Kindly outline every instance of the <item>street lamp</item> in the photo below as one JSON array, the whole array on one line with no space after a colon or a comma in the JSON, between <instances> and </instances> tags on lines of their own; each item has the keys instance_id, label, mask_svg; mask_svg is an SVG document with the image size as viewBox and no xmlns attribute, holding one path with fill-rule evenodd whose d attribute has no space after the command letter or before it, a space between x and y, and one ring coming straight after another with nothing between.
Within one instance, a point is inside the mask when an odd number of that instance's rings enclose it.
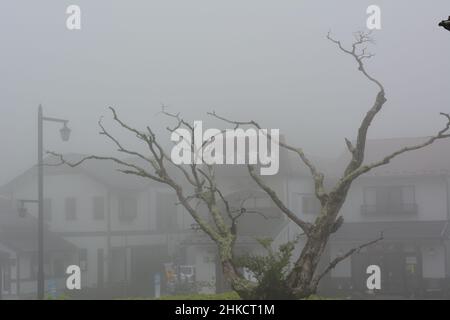
<instances>
[{"instance_id":1,"label":"street lamp","mask_svg":"<svg viewBox=\"0 0 450 320\"><path fill-rule=\"evenodd\" d=\"M45 292L44 285L45 287L44 262L44 199L44 183L43 165L44 167L43 158L43 121L63 123L63 128L59 130L63 141L69 141L71 131L67 126L68 120L46 117L43 116L43 110L42 105L39 105L38 110L38 201L37 199L38 207L38 270L37 281L38 287L37 298L43 301Z\"/></svg>"},{"instance_id":2,"label":"street lamp","mask_svg":"<svg viewBox=\"0 0 450 320\"><path fill-rule=\"evenodd\" d=\"M67 122L66 124L65 122L63 128L60 129L60 132L62 141L66 142L68 141L70 137L71 129L70 130L67 126Z\"/></svg>"}]
</instances>

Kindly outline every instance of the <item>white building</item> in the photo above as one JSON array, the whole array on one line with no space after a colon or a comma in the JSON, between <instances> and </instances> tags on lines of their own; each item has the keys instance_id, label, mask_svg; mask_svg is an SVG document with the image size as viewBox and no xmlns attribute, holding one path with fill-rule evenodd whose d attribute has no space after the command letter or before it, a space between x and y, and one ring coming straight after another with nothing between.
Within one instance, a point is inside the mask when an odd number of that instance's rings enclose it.
<instances>
[{"instance_id":1,"label":"white building","mask_svg":"<svg viewBox=\"0 0 450 320\"><path fill-rule=\"evenodd\" d=\"M77 262L82 269L83 298L117 296L148 296L154 294L155 275L161 274L163 294L165 290L164 263L195 266L197 282L203 285L202 291L227 290L217 259L215 246L201 231L197 231L191 217L177 202L175 194L168 188L152 181L118 173L114 164L102 161L93 161L76 168L48 166L45 171L45 212L48 228L52 235L63 238L77 248ZM353 185L341 212L345 221L341 229L333 235L323 261L324 266L331 259L351 248L376 238L383 232L385 240L354 255L336 267L323 282L321 289L322 293L363 294L366 290L366 267L371 264L380 265L382 272L382 292L387 294L416 295L446 292L450 269L448 249L448 224L450 213L450 142L440 141L430 147L403 155L389 164L359 178ZM300 231L296 225L290 223L251 179L243 167L218 167L217 178L227 198L232 201L247 199L247 206L256 208L265 215L253 214L244 215L239 224L239 238L236 245L236 253L261 251L255 237L273 237L275 246L295 238ZM265 177L287 205L303 219L313 221L318 215L318 206L314 196L314 186L307 170L294 155L281 152L280 174ZM36 194L36 169L32 168L2 188L0 192L13 200L34 198ZM389 139L369 141L366 162L374 161L403 146L415 144L424 139ZM318 165L325 172L330 184L337 179L339 170L348 158L346 154L336 162ZM11 264L11 271L2 269L4 277L16 278ZM16 290L3 290L4 295L16 295ZM36 208L28 207L30 216L36 215ZM65 265L73 262L73 256L65 260ZM49 268L48 279L54 276Z\"/></svg>"},{"instance_id":2,"label":"white building","mask_svg":"<svg viewBox=\"0 0 450 320\"><path fill-rule=\"evenodd\" d=\"M443 140L421 150L403 154L387 165L374 170L356 180L350 190L346 201L340 213L344 218L344 223L340 230L332 237L323 264L355 247L379 237L382 231L384 240L355 254L350 258L340 263L322 283L322 292L349 294L366 293L367 265L378 265L381 269L381 290L383 294L409 296L443 295L447 293L450 270L449 257L448 225L450 214L450 142ZM312 180L308 183L300 179L290 182L291 198L290 206L305 220L313 221L318 213L318 204L313 195ZM405 146L415 145L424 141L426 138L368 140L365 163L371 163ZM324 168L327 175L336 179L348 161L350 155L346 151L336 164Z\"/></svg>"},{"instance_id":3,"label":"white building","mask_svg":"<svg viewBox=\"0 0 450 320\"><path fill-rule=\"evenodd\" d=\"M76 168L70 168L66 166L46 166L44 184L44 215L48 232L64 239L78 249L78 264L82 271L82 296L86 298L124 296L149 296L153 295L157 275L162 279L162 293L165 289L164 265L170 263L193 266L196 268L195 279L202 285L201 291L214 292L216 286L226 289L216 257L215 245L195 227L194 221L178 202L177 198L173 191L162 184L117 172L115 164L103 161L90 161ZM253 250L258 246L255 237L268 235L275 236L286 222L284 218L278 210L274 209L266 195L257 189L242 169L224 170L220 179L225 195L239 199L242 194L246 194L246 207L254 206L267 213L269 218L250 214L241 220L240 234L242 235L235 245L240 252ZM3 187L0 192L14 203L21 199L35 199L37 194L36 168L32 168ZM37 217L37 208L30 203L27 207L30 217ZM52 280L55 276L52 270L47 268L46 273L47 280ZM10 290L4 293L14 296L17 292ZM64 268L74 261L67 259L64 264ZM5 272L6 276L14 279L14 274ZM79 158L79 155L68 155L67 158ZM259 227L255 229L255 218Z\"/></svg>"},{"instance_id":4,"label":"white building","mask_svg":"<svg viewBox=\"0 0 450 320\"><path fill-rule=\"evenodd\" d=\"M25 216L19 213L9 200L2 197L0 200L0 298L15 298L19 297L28 298L32 298L36 297L37 279L37 260L36 249L38 225L36 219L30 216ZM50 231L46 230L44 240L44 244L46 248L45 260L45 273L53 275L48 278L47 284L51 290L57 290L65 285L65 272L64 265L77 263L77 248L60 236Z\"/></svg>"}]
</instances>

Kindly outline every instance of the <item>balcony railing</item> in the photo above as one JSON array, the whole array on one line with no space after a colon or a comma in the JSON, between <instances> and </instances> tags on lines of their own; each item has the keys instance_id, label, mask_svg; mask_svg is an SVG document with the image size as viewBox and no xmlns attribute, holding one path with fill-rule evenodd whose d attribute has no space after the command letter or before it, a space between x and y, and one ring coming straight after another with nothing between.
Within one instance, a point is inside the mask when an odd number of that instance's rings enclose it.
<instances>
[{"instance_id":1,"label":"balcony railing","mask_svg":"<svg viewBox=\"0 0 450 320\"><path fill-rule=\"evenodd\" d=\"M361 205L361 213L364 215L415 215L418 211L418 207L416 203L401 203L403 204L398 204L392 205L394 204L380 205Z\"/></svg>"}]
</instances>

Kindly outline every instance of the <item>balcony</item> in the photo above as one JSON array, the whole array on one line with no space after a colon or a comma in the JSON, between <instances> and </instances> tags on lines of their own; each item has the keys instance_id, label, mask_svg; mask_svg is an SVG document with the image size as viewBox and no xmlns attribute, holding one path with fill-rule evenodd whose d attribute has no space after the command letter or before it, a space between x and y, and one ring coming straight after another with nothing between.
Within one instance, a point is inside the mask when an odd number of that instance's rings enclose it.
<instances>
[{"instance_id":1,"label":"balcony","mask_svg":"<svg viewBox=\"0 0 450 320\"><path fill-rule=\"evenodd\" d=\"M367 205L365 204L361 206L361 215L386 216L410 215L416 215L418 211L418 207L416 203L399 203L401 204L373 205Z\"/></svg>"}]
</instances>

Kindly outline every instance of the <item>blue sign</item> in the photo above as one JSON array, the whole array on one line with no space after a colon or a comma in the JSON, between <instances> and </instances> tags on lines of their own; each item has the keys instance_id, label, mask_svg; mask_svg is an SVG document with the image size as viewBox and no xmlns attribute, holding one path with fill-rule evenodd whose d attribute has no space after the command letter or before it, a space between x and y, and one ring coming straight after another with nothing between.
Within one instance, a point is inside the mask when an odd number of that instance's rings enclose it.
<instances>
[{"instance_id":1,"label":"blue sign","mask_svg":"<svg viewBox=\"0 0 450 320\"><path fill-rule=\"evenodd\" d=\"M47 280L47 290L48 294L54 298L56 298L57 294L57 285L56 280L52 279L48 279L50 280Z\"/></svg>"}]
</instances>

